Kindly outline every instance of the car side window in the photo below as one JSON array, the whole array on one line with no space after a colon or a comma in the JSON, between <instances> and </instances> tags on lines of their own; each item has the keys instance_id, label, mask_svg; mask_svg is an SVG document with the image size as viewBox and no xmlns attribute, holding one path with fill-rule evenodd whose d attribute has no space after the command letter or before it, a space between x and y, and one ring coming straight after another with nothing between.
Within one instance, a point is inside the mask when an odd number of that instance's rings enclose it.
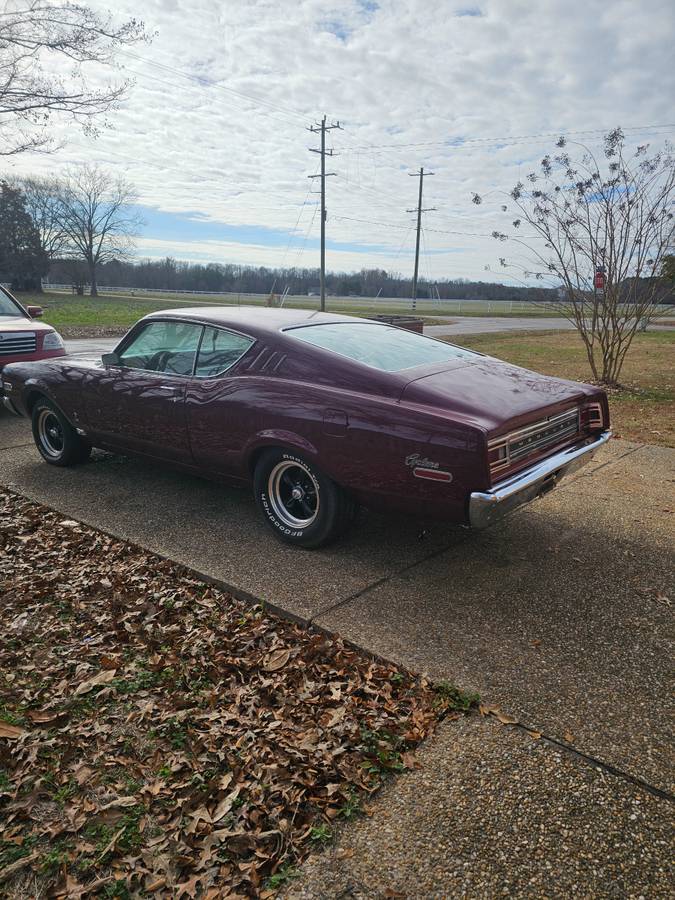
<instances>
[{"instance_id":1,"label":"car side window","mask_svg":"<svg viewBox=\"0 0 675 900\"><path fill-rule=\"evenodd\" d=\"M192 375L203 326L179 321L158 321L149 323L143 329L120 354L121 365L125 367L169 374Z\"/></svg>"},{"instance_id":2,"label":"car side window","mask_svg":"<svg viewBox=\"0 0 675 900\"><path fill-rule=\"evenodd\" d=\"M205 326L202 340L198 355L195 371L196 376L204 377L215 376L223 373L234 365L249 348L254 343L253 339L221 329Z\"/></svg>"}]
</instances>

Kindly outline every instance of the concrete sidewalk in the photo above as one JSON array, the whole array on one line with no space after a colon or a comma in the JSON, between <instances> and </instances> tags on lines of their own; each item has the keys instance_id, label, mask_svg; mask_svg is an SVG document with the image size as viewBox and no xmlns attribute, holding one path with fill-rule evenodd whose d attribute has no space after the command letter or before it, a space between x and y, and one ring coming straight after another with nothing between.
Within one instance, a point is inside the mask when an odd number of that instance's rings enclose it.
<instances>
[{"instance_id":1,"label":"concrete sidewalk","mask_svg":"<svg viewBox=\"0 0 675 900\"><path fill-rule=\"evenodd\" d=\"M612 822L642 823L642 835L662 835L671 804L649 792L673 791L671 686L675 451L615 440L586 468L548 495L487 532L475 533L448 526L366 514L347 539L336 546L313 552L294 550L278 543L259 519L249 493L216 485L149 464L100 453L83 468L60 470L44 465L32 445L27 423L3 415L0 424L0 468L0 481L71 516L132 540L228 584L235 592L266 600L287 612L339 633L372 651L470 690L545 736L527 778L514 787L513 805L530 810L536 826L546 802L528 785L551 778L546 736L587 757L564 763L565 777L549 786L555 804L557 791L588 791L574 818L562 802L562 827L576 834L580 826L603 833L597 838L616 843ZM461 754L443 770L439 759L437 777L466 778L464 791L474 790L469 762ZM500 727L504 768L515 753L518 735ZM580 883L579 895L595 895L591 863ZM630 795L645 802L637 819L626 818ZM421 830L434 808L418 799ZM635 896L651 894L647 875L635 883ZM441 847L434 865L452 867ZM454 865L473 865L459 850ZM418 896L448 896L439 882L438 892ZM498 817L491 840L499 844ZM599 859L612 855L598 843ZM533 867L541 874L546 854ZM500 788L489 803L499 803Z\"/></svg>"}]
</instances>

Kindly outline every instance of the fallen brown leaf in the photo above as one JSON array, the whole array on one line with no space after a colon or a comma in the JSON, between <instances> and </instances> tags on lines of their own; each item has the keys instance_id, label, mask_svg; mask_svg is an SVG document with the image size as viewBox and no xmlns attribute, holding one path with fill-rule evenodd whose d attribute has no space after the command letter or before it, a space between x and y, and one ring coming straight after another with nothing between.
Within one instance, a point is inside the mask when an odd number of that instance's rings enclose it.
<instances>
[{"instance_id":1,"label":"fallen brown leaf","mask_svg":"<svg viewBox=\"0 0 675 900\"><path fill-rule=\"evenodd\" d=\"M11 740L19 738L26 733L25 729L0 720L0 736Z\"/></svg>"},{"instance_id":2,"label":"fallen brown leaf","mask_svg":"<svg viewBox=\"0 0 675 900\"><path fill-rule=\"evenodd\" d=\"M276 671L284 667L288 662L290 658L290 651L286 649L280 649L273 652L266 657L264 664L264 669L267 671Z\"/></svg>"},{"instance_id":3,"label":"fallen brown leaf","mask_svg":"<svg viewBox=\"0 0 675 900\"><path fill-rule=\"evenodd\" d=\"M74 696L80 696L90 691L97 686L104 685L111 682L115 678L116 669L107 669L100 672L88 679L78 685L74 692Z\"/></svg>"}]
</instances>

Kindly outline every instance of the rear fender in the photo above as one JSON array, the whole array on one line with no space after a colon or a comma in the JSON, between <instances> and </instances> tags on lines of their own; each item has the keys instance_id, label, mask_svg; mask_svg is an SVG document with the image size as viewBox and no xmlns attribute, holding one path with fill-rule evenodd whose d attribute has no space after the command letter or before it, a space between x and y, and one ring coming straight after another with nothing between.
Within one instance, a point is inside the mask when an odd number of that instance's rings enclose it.
<instances>
[{"instance_id":1,"label":"rear fender","mask_svg":"<svg viewBox=\"0 0 675 900\"><path fill-rule=\"evenodd\" d=\"M317 460L318 452L317 448L306 438L294 432L278 429L268 429L260 432L251 439L245 447L244 454L248 469L252 472L259 456L266 448L281 447L295 450L311 459Z\"/></svg>"}]
</instances>

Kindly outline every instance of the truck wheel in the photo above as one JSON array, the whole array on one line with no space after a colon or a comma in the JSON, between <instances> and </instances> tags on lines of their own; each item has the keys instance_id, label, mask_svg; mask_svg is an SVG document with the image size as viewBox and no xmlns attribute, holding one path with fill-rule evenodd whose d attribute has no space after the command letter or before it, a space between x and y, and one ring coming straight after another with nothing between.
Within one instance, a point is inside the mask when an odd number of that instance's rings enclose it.
<instances>
[{"instance_id":1,"label":"truck wheel","mask_svg":"<svg viewBox=\"0 0 675 900\"><path fill-rule=\"evenodd\" d=\"M86 461L91 453L91 446L80 437L55 404L44 398L37 401L32 411L32 429L34 440L38 450L45 461L52 465L64 467L75 465Z\"/></svg>"},{"instance_id":2,"label":"truck wheel","mask_svg":"<svg viewBox=\"0 0 675 900\"><path fill-rule=\"evenodd\" d=\"M346 530L354 519L356 504L345 492L314 465L296 452L279 449L271 449L264 452L258 461L254 474L254 490L256 501L265 520L278 538L293 545L309 549L316 548L330 543Z\"/></svg>"}]
</instances>

